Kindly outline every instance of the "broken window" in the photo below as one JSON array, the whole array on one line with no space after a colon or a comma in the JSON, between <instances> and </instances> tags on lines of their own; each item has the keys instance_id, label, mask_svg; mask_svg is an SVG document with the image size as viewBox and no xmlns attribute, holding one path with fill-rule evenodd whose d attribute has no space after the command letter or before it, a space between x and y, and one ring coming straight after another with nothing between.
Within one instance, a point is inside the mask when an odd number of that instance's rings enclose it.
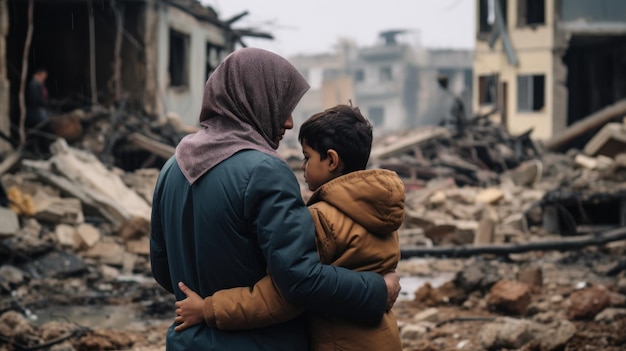
<instances>
[{"instance_id":1,"label":"broken window","mask_svg":"<svg viewBox=\"0 0 626 351\"><path fill-rule=\"evenodd\" d=\"M189 83L189 47L190 39L189 35L170 29L169 38L169 67L168 67L170 78L170 86L175 87L187 87Z\"/></svg>"},{"instance_id":2,"label":"broken window","mask_svg":"<svg viewBox=\"0 0 626 351\"><path fill-rule=\"evenodd\" d=\"M382 82L391 81L393 77L392 72L392 68L389 66L384 66L380 68L380 81Z\"/></svg>"},{"instance_id":3,"label":"broken window","mask_svg":"<svg viewBox=\"0 0 626 351\"><path fill-rule=\"evenodd\" d=\"M491 32L494 25L496 21L496 14L495 1L499 1L500 8L502 13L502 18L505 26L507 22L507 0L479 0L479 7L478 11L479 19L479 33L487 33Z\"/></svg>"},{"instance_id":4,"label":"broken window","mask_svg":"<svg viewBox=\"0 0 626 351\"><path fill-rule=\"evenodd\" d=\"M205 72L206 72L205 76L208 77L217 67L221 61L221 57L223 48L214 45L210 43L206 43L206 63Z\"/></svg>"},{"instance_id":5,"label":"broken window","mask_svg":"<svg viewBox=\"0 0 626 351\"><path fill-rule=\"evenodd\" d=\"M545 0L518 0L518 26L536 25L545 23Z\"/></svg>"},{"instance_id":6,"label":"broken window","mask_svg":"<svg viewBox=\"0 0 626 351\"><path fill-rule=\"evenodd\" d=\"M492 105L496 103L496 99L497 75L484 75L479 77L479 105L483 106L484 105Z\"/></svg>"},{"instance_id":7,"label":"broken window","mask_svg":"<svg viewBox=\"0 0 626 351\"><path fill-rule=\"evenodd\" d=\"M520 75L517 79L517 103L519 112L527 112L540 111L543 109L545 102L545 75Z\"/></svg>"},{"instance_id":8,"label":"broken window","mask_svg":"<svg viewBox=\"0 0 626 351\"><path fill-rule=\"evenodd\" d=\"M357 69L354 74L354 78L355 82L360 82L365 80L365 73L363 69Z\"/></svg>"},{"instance_id":9,"label":"broken window","mask_svg":"<svg viewBox=\"0 0 626 351\"><path fill-rule=\"evenodd\" d=\"M368 108L368 119L374 127L378 126L382 126L384 123L385 116L384 115L384 108L379 106L372 106Z\"/></svg>"}]
</instances>

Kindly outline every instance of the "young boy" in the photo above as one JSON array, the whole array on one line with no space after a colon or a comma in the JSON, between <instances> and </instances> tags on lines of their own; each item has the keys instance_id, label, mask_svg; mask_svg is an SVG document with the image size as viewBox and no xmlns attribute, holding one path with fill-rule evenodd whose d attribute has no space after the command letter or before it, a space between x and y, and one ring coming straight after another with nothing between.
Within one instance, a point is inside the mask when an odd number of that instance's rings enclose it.
<instances>
[{"instance_id":1,"label":"young boy","mask_svg":"<svg viewBox=\"0 0 626 351\"><path fill-rule=\"evenodd\" d=\"M315 222L318 252L322 263L345 267L358 271L373 271L383 274L395 269L400 257L400 251L397 231L404 219L405 191L401 179L392 171L380 169L366 170L372 143L372 127L355 106L339 105L312 116L301 126L299 137L304 156L302 168L306 182L313 193L307 204ZM300 314L303 310L286 303L268 275L251 288L245 287L222 290L203 300L181 282L179 286L188 298L177 302L177 332L204 321L210 326L228 330L255 328L283 322ZM378 323L372 324L325 315L309 310L311 350L402 350L396 318L390 310Z\"/></svg>"}]
</instances>

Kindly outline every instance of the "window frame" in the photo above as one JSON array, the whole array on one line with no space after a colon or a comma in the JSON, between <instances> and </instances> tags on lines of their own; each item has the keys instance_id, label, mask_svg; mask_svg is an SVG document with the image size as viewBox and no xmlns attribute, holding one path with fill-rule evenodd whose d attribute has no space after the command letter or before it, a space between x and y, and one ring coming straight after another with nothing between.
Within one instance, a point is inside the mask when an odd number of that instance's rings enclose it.
<instances>
[{"instance_id":1,"label":"window frame","mask_svg":"<svg viewBox=\"0 0 626 351\"><path fill-rule=\"evenodd\" d=\"M190 84L190 48L191 36L187 33L171 28L170 27L169 32L168 72L169 76L169 86L173 88L188 88ZM182 50L179 52L176 50Z\"/></svg>"},{"instance_id":2,"label":"window frame","mask_svg":"<svg viewBox=\"0 0 626 351\"><path fill-rule=\"evenodd\" d=\"M382 126L384 126L385 120L385 110L384 106L380 106L376 105L377 106L368 106L367 112L368 110L367 118L369 120L373 127Z\"/></svg>"},{"instance_id":3,"label":"window frame","mask_svg":"<svg viewBox=\"0 0 626 351\"><path fill-rule=\"evenodd\" d=\"M532 27L532 28L546 24L546 4L545 0L518 0L517 13L517 26L520 27ZM537 19L530 19L529 16L535 16L536 14ZM541 14L537 15L540 8L542 9ZM539 20L539 16L542 18Z\"/></svg>"},{"instance_id":4,"label":"window frame","mask_svg":"<svg viewBox=\"0 0 626 351\"><path fill-rule=\"evenodd\" d=\"M385 65L387 66L382 66L379 68L379 72L380 82L388 82L393 81L393 69L391 66Z\"/></svg>"},{"instance_id":5,"label":"window frame","mask_svg":"<svg viewBox=\"0 0 626 351\"><path fill-rule=\"evenodd\" d=\"M498 74L487 74L483 75L478 75L478 106L492 106L497 104L498 98Z\"/></svg>"},{"instance_id":6,"label":"window frame","mask_svg":"<svg viewBox=\"0 0 626 351\"><path fill-rule=\"evenodd\" d=\"M516 79L517 87L516 108L518 113L532 113L541 112L545 109L546 101L546 83L545 74L519 74ZM540 88L540 92L536 90Z\"/></svg>"}]
</instances>

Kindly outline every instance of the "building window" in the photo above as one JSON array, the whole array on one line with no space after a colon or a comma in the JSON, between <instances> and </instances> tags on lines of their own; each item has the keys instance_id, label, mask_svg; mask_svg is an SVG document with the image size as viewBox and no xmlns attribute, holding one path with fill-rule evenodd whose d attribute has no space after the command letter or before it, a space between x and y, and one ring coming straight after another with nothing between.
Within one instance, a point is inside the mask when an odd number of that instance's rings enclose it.
<instances>
[{"instance_id":1,"label":"building window","mask_svg":"<svg viewBox=\"0 0 626 351\"><path fill-rule=\"evenodd\" d=\"M492 105L496 103L496 98L497 76L495 75L487 75L483 76L479 76L479 105Z\"/></svg>"},{"instance_id":2,"label":"building window","mask_svg":"<svg viewBox=\"0 0 626 351\"><path fill-rule=\"evenodd\" d=\"M498 1L501 9L503 22L504 22L506 26L507 20L507 0L479 0L479 7L478 11L479 19L479 33L487 33L491 32L496 20L496 16L495 1Z\"/></svg>"},{"instance_id":3,"label":"building window","mask_svg":"<svg viewBox=\"0 0 626 351\"><path fill-rule=\"evenodd\" d=\"M341 75L341 71L337 69L325 69L323 72L323 81L335 79Z\"/></svg>"},{"instance_id":4,"label":"building window","mask_svg":"<svg viewBox=\"0 0 626 351\"><path fill-rule=\"evenodd\" d=\"M177 87L187 87L189 84L189 45L190 39L189 35L170 29L169 38L169 67L168 67L170 79L170 86Z\"/></svg>"},{"instance_id":5,"label":"building window","mask_svg":"<svg viewBox=\"0 0 626 351\"><path fill-rule=\"evenodd\" d=\"M518 26L537 25L545 23L545 0L518 0Z\"/></svg>"},{"instance_id":6,"label":"building window","mask_svg":"<svg viewBox=\"0 0 626 351\"><path fill-rule=\"evenodd\" d=\"M354 80L357 82L361 82L365 80L365 73L363 69L359 69L355 71L354 76Z\"/></svg>"},{"instance_id":7,"label":"building window","mask_svg":"<svg viewBox=\"0 0 626 351\"><path fill-rule=\"evenodd\" d=\"M206 65L205 70L206 74L205 75L207 78L215 69L219 64L221 60L222 51L223 49L210 43L206 43Z\"/></svg>"},{"instance_id":8,"label":"building window","mask_svg":"<svg viewBox=\"0 0 626 351\"><path fill-rule=\"evenodd\" d=\"M545 104L545 75L522 75L517 77L517 103L519 112L528 112L541 111Z\"/></svg>"},{"instance_id":9,"label":"building window","mask_svg":"<svg viewBox=\"0 0 626 351\"><path fill-rule=\"evenodd\" d=\"M384 66L380 68L380 81L382 82L391 81L393 77L392 72L392 68L389 66Z\"/></svg>"},{"instance_id":10,"label":"building window","mask_svg":"<svg viewBox=\"0 0 626 351\"><path fill-rule=\"evenodd\" d=\"M368 108L368 115L367 117L374 127L378 126L382 126L384 123L384 108L382 107L377 106L373 106Z\"/></svg>"}]
</instances>

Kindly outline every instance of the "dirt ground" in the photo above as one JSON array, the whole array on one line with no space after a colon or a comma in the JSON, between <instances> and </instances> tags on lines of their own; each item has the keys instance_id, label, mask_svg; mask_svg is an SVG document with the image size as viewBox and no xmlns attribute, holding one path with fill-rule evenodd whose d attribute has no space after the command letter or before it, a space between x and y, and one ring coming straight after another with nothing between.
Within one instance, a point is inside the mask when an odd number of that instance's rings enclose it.
<instances>
[{"instance_id":1,"label":"dirt ground","mask_svg":"<svg viewBox=\"0 0 626 351\"><path fill-rule=\"evenodd\" d=\"M566 319L571 306L570 298L575 291L591 287L600 287L612 293L611 306L621 312L626 306L626 276L623 270L616 273L615 267L624 261L624 244L614 243L613 248L591 248L569 252L539 252L502 257L484 256L464 259L414 258L403 260L397 270L406 284L393 310L398 319L405 351L485 350L482 341L485 325L506 317L517 320ZM149 279L123 282L105 286L89 281L89 277L60 280L31 281L28 286L16 290L10 296L2 295L0 313L0 345L0 351L17 350L123 350L164 351L165 333L173 317L173 301L171 296ZM533 289L530 304L525 315L514 315L497 310L487 303L488 289L478 288L460 295L444 288L472 267L488 273L481 279L488 281L513 278L523 267L540 267L542 274L542 285ZM607 320L594 320L594 316L571 319L577 330L565 344L553 350L573 351L578 350L626 350L626 313L617 313ZM529 341L517 348L489 348L493 350L543 350L540 341L531 336ZM61 307L44 322L41 314L36 322L31 316L52 306ZM94 318L81 320L80 316L94 312L101 320ZM443 276L455 277L441 284L436 280ZM90 310L72 311L77 306L86 306ZM425 318L417 317L425 311L431 312ZM76 289L73 293L66 291L69 287ZM94 293L94 287L100 289L99 293ZM485 283L485 288L493 284Z\"/></svg>"},{"instance_id":2,"label":"dirt ground","mask_svg":"<svg viewBox=\"0 0 626 351\"><path fill-rule=\"evenodd\" d=\"M624 257L615 253L611 254L594 249L565 253L532 253L507 262L491 258L490 263L496 265L501 277L512 277L523 266L538 266L542 268L543 276L543 285L533 291L528 312L524 315L511 315L494 309L485 302L487 294L475 290L463 304L443 303L429 299L400 301L393 307L401 327L414 322L414 316L435 305L438 312L420 338L403 337L404 351L441 351L464 350L486 350L481 343L482 331L486 324L500 321L500 317L531 320L539 320L549 314L551 320L566 319L571 307L570 298L575 291L593 287L605 288L610 291L621 291L621 298L624 291L624 273L614 276L608 276L599 268L610 266ZM610 320L594 320L594 316L571 319L577 330L564 345L554 349L563 351L602 350L609 351L626 350L626 314L621 314ZM546 350L538 340L534 339L518 348L489 348L489 350L506 350L535 351ZM477 263L476 258L467 260L449 260L465 267ZM616 303L623 312L624 300L618 297Z\"/></svg>"}]
</instances>

